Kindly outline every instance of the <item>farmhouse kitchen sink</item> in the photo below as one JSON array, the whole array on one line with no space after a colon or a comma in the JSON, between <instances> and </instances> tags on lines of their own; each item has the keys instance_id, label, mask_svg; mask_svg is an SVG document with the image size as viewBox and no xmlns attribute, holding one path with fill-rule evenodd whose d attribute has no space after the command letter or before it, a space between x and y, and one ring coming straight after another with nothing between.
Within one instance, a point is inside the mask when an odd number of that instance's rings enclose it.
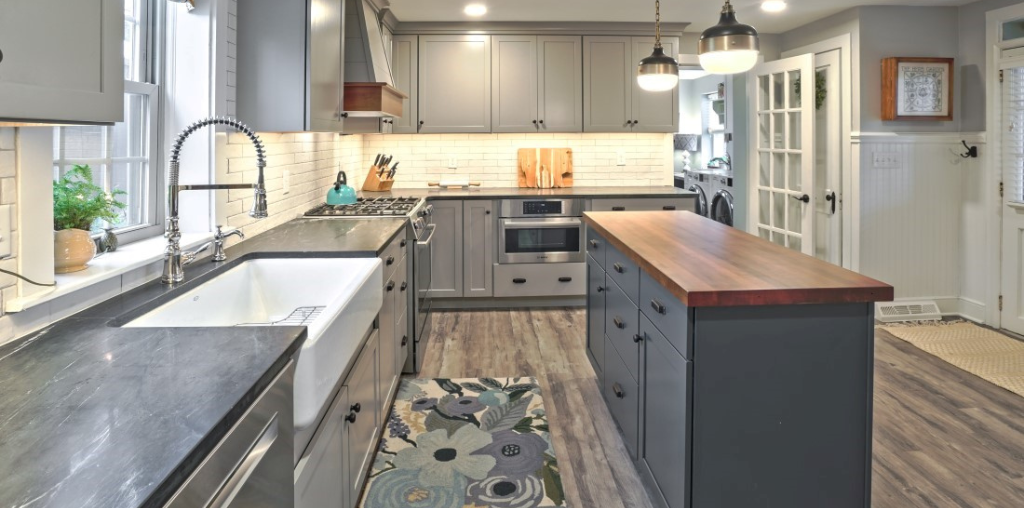
<instances>
[{"instance_id":1,"label":"farmhouse kitchen sink","mask_svg":"<svg viewBox=\"0 0 1024 508\"><path fill-rule=\"evenodd\" d=\"M349 359L357 353L362 339L380 310L383 300L383 273L381 261L376 258L305 259L261 259L246 261L124 325L128 327L223 327L246 326L306 326L308 336L299 353L294 382L295 429L300 430L310 426L340 378Z\"/></svg>"}]
</instances>

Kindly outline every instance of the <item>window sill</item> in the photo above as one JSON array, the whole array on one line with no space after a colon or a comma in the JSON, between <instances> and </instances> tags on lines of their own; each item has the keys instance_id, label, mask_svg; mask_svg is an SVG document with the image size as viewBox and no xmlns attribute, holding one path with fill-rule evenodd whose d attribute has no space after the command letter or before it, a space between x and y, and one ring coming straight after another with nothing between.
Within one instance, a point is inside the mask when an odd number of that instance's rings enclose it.
<instances>
[{"instance_id":1,"label":"window sill","mask_svg":"<svg viewBox=\"0 0 1024 508\"><path fill-rule=\"evenodd\" d=\"M161 235L150 239L135 242L120 248L116 251L96 258L89 263L88 268L78 272L54 275L56 286L43 292L24 297L16 298L5 302L4 313L16 313L73 293L154 263L162 259L166 241ZM181 244L183 249L190 249L214 238L211 233L182 234Z\"/></svg>"}]
</instances>

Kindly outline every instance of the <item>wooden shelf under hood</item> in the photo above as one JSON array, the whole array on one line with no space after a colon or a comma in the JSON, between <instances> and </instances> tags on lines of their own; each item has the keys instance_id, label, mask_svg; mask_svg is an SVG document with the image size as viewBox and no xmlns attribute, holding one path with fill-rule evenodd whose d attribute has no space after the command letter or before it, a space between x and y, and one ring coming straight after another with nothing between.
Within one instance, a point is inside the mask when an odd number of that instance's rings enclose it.
<instances>
[{"instance_id":1,"label":"wooden shelf under hood","mask_svg":"<svg viewBox=\"0 0 1024 508\"><path fill-rule=\"evenodd\" d=\"M344 87L344 111L351 117L394 117L398 118L402 117L403 101L409 96L384 82L345 82Z\"/></svg>"}]
</instances>

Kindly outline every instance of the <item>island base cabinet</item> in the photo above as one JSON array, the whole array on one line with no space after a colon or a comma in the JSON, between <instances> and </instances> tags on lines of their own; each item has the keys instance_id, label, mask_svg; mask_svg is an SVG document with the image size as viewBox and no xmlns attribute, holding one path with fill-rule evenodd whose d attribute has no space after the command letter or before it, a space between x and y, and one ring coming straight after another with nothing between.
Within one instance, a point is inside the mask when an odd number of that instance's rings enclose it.
<instances>
[{"instance_id":1,"label":"island base cabinet","mask_svg":"<svg viewBox=\"0 0 1024 508\"><path fill-rule=\"evenodd\" d=\"M629 372L625 364L612 345L606 343L605 350L605 367L603 389L603 394L609 410L622 433L625 446L633 460L637 460L637 455L639 436L639 422L640 394L638 385Z\"/></svg>"},{"instance_id":2,"label":"island base cabinet","mask_svg":"<svg viewBox=\"0 0 1024 508\"><path fill-rule=\"evenodd\" d=\"M692 502L693 508L735 506L779 506L794 508L863 508L870 505L872 380L873 370L873 307L870 303L779 306L695 308L694 331Z\"/></svg>"}]
</instances>

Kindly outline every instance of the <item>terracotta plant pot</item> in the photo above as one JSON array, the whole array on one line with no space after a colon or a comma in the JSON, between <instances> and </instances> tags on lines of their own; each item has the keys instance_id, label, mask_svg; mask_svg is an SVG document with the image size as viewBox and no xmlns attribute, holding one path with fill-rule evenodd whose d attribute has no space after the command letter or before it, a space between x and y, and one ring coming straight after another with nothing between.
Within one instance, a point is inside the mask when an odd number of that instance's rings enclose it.
<instances>
[{"instance_id":1,"label":"terracotta plant pot","mask_svg":"<svg viewBox=\"0 0 1024 508\"><path fill-rule=\"evenodd\" d=\"M88 231L77 229L67 229L54 232L54 260L56 273L69 273L86 269L86 264L94 258L96 251L96 246Z\"/></svg>"}]
</instances>

